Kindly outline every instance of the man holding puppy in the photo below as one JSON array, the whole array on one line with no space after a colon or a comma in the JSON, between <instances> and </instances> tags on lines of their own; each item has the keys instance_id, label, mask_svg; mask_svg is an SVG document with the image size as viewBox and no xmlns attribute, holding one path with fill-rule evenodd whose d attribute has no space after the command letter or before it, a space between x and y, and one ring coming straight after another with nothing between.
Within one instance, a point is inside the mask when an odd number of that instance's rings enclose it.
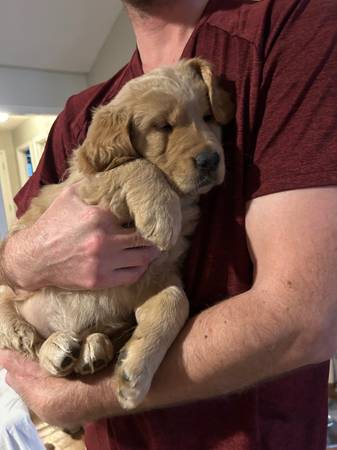
<instances>
[{"instance_id":1,"label":"man holding puppy","mask_svg":"<svg viewBox=\"0 0 337 450\"><path fill-rule=\"evenodd\" d=\"M115 401L112 369L84 379L58 379L47 376L36 364L10 352L0 351L0 363L8 369L8 382L37 414L49 422L65 425L87 422L86 439L88 449L237 450L260 449L317 450L325 448L328 360L337 349L337 148L336 135L337 9L333 0L296 0L251 2L243 0L127 0L125 4L137 38L138 50L127 65L112 79L71 98L53 126L43 158L36 172L16 198L21 215L42 184L58 182L66 170L66 158L85 138L92 108L111 99L128 80L161 65L173 64L183 57L201 56L211 61L225 88L231 92L236 104L236 120L224 129L224 146L227 170L225 184L201 199L201 217L185 267L185 287L191 303L192 317L168 353L156 376L148 397L134 415L126 415ZM47 285L85 289L132 283L142 275L159 251L132 231L120 230L109 213L84 204L77 198L75 186L60 196L32 228L20 232L8 240L1 253L1 280L17 288L32 290Z\"/></svg>"}]
</instances>

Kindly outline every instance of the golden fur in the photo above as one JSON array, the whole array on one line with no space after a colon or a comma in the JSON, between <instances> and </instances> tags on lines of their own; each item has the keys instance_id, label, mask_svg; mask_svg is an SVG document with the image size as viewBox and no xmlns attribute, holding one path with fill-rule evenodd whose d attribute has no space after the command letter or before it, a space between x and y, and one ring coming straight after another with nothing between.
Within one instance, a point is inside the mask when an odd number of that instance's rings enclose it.
<instances>
[{"instance_id":1,"label":"golden fur","mask_svg":"<svg viewBox=\"0 0 337 450\"><path fill-rule=\"evenodd\" d=\"M199 58L180 62L176 66L161 68L129 82L110 103L96 110L85 141L75 152L70 164L70 176L65 182L44 188L11 233L33 224L65 187L79 182L78 196L85 202L110 209L121 225L133 222L143 237L154 243L162 251L160 257L151 264L147 272L133 285L101 290L67 291L53 287L17 296L8 288L0 301L0 346L17 350L38 357L41 365L54 375L62 376L74 371L81 374L92 373L109 363L118 349L118 341L125 331L135 329L120 352L115 371L118 400L124 408L134 408L143 400L149 389L153 376L169 347L181 329L188 315L188 302L182 287L179 264L188 247L187 237L193 232L198 216L198 196L224 180L224 159L220 139L220 124L227 123L232 117L232 106L227 94L217 87L209 64ZM196 158L202 153L218 153L219 163L215 170L205 170L196 165ZM44 321L40 320L35 311L44 310Z\"/></svg>"}]
</instances>

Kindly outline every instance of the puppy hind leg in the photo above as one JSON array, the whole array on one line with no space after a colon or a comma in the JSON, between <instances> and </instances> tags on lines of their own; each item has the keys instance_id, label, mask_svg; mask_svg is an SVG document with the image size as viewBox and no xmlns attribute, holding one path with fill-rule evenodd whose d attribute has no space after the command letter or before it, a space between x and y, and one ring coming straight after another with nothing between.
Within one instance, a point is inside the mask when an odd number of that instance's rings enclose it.
<instances>
[{"instance_id":1,"label":"puppy hind leg","mask_svg":"<svg viewBox=\"0 0 337 450\"><path fill-rule=\"evenodd\" d=\"M72 372L75 364L80 355L81 349L81 343L78 337L73 333L69 332L57 331L50 335L43 343L38 354L40 365L50 373L55 376L66 376Z\"/></svg>"},{"instance_id":2,"label":"puppy hind leg","mask_svg":"<svg viewBox=\"0 0 337 450\"><path fill-rule=\"evenodd\" d=\"M82 345L81 353L79 358L75 365L74 370L81 375L85 375L94 373L104 368L112 361L114 354L114 350L113 345L108 336L102 333L94 333L87 336Z\"/></svg>"}]
</instances>

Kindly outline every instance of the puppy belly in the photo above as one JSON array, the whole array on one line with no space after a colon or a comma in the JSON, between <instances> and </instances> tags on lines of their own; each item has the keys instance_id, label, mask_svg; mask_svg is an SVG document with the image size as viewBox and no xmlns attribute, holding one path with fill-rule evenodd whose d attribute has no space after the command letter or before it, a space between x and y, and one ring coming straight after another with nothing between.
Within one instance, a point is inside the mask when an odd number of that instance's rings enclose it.
<instances>
[{"instance_id":1,"label":"puppy belly","mask_svg":"<svg viewBox=\"0 0 337 450\"><path fill-rule=\"evenodd\" d=\"M31 297L27 300L23 302L17 302L16 307L21 316L29 323L34 326L37 331L41 337L46 338L55 331L53 324L51 319L55 313L53 309L43 297L40 293L36 293Z\"/></svg>"},{"instance_id":2,"label":"puppy belly","mask_svg":"<svg viewBox=\"0 0 337 450\"><path fill-rule=\"evenodd\" d=\"M47 338L53 333L58 331L75 333L80 340L92 333L103 333L110 336L118 335L134 327L134 316L126 307L126 302L120 302L112 301L108 294L98 296L89 292L75 292L57 291L47 288L36 293L31 297L24 301L15 303L20 314L24 319L35 327L38 332L43 338Z\"/></svg>"}]
</instances>

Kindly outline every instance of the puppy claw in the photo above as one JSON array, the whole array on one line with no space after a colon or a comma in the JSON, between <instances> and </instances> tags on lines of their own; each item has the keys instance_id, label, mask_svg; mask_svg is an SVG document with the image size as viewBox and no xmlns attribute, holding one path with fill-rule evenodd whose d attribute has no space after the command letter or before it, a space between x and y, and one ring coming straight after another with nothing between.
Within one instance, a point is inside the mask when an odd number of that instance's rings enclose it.
<instances>
[{"instance_id":1,"label":"puppy claw","mask_svg":"<svg viewBox=\"0 0 337 450\"><path fill-rule=\"evenodd\" d=\"M107 361L102 359L98 359L100 360L93 361L93 366L95 371L97 371L105 367L106 367L107 363Z\"/></svg>"},{"instance_id":2,"label":"puppy claw","mask_svg":"<svg viewBox=\"0 0 337 450\"><path fill-rule=\"evenodd\" d=\"M116 366L120 366L126 358L127 356L127 351L125 348L123 349L119 352L118 360L117 358Z\"/></svg>"},{"instance_id":3,"label":"puppy claw","mask_svg":"<svg viewBox=\"0 0 337 450\"><path fill-rule=\"evenodd\" d=\"M130 377L129 377L125 371L124 370L121 374L121 376L122 380L128 383L132 382L131 381Z\"/></svg>"}]
</instances>

